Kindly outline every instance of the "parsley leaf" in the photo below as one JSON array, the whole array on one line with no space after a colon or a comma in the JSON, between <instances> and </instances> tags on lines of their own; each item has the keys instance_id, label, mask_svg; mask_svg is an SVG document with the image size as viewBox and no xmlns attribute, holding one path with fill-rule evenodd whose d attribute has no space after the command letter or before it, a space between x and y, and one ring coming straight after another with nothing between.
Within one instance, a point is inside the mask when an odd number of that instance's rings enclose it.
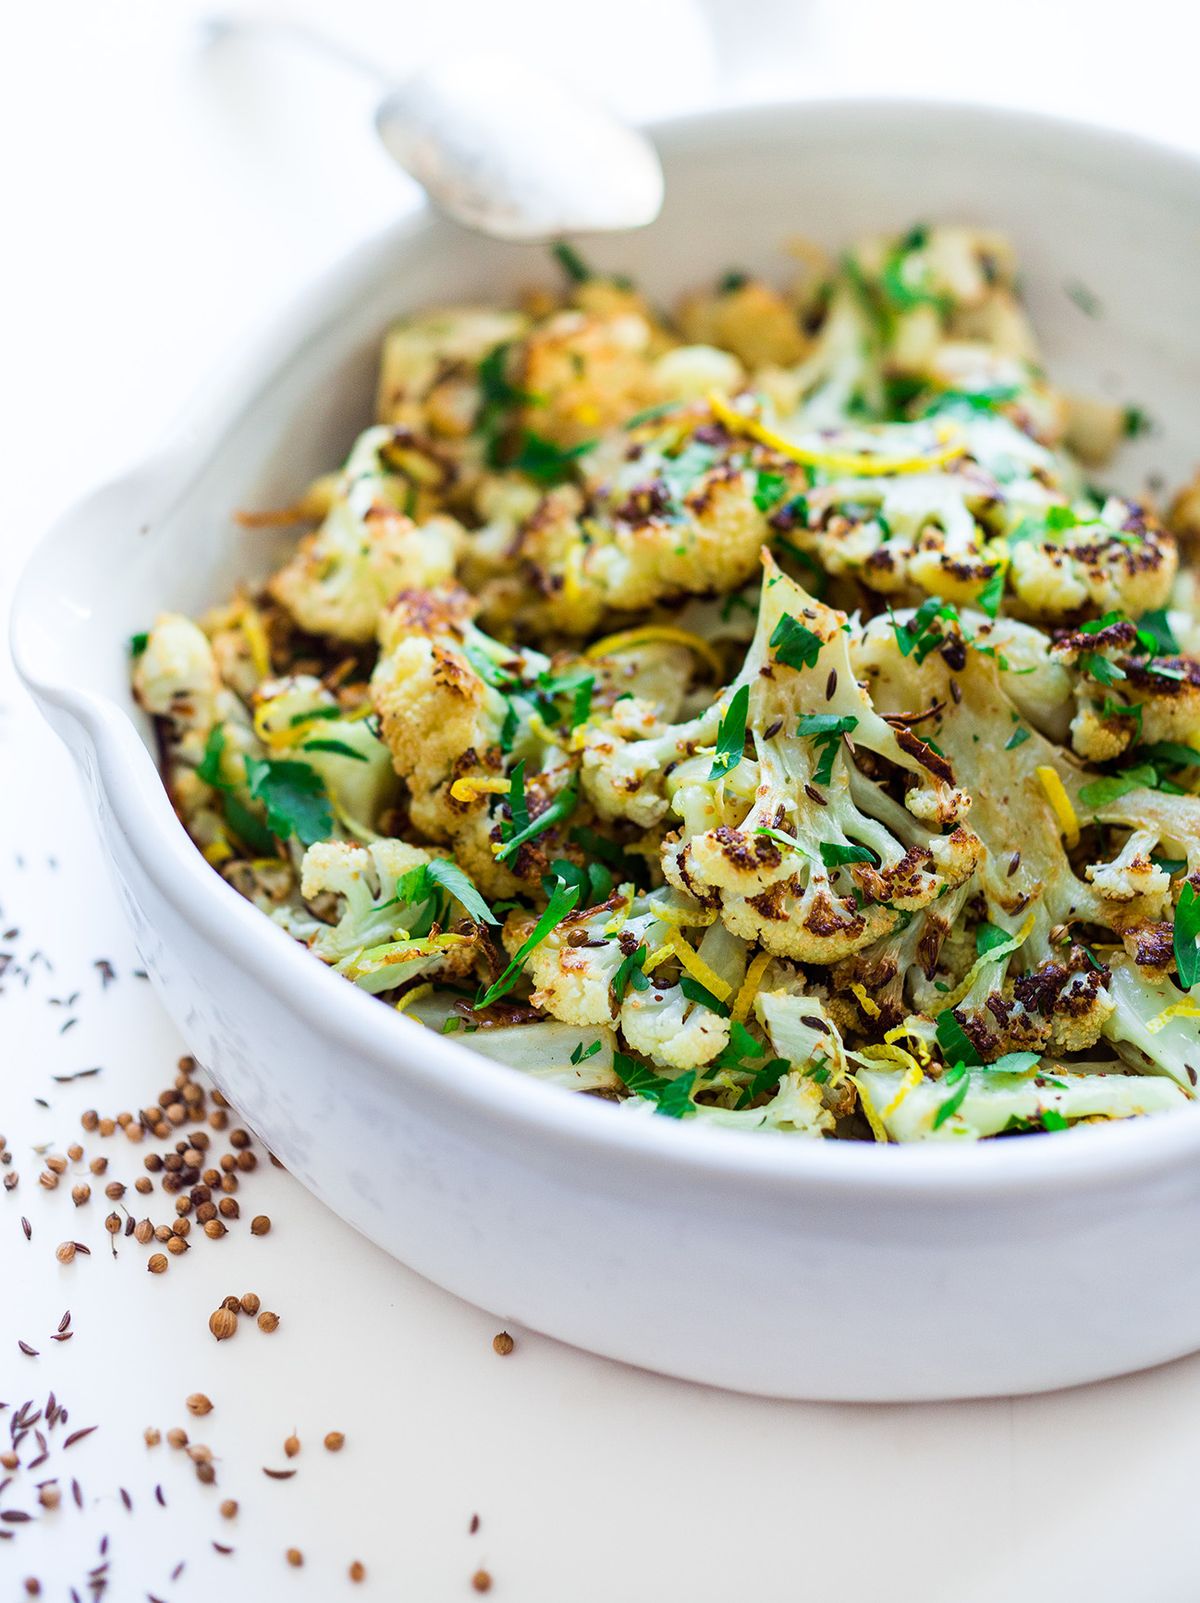
<instances>
[{"instance_id":1,"label":"parsley leaf","mask_svg":"<svg viewBox=\"0 0 1200 1603\"><path fill-rule=\"evenodd\" d=\"M257 816L241 804L232 792L226 792L222 802L225 819L229 827L243 844L258 857L268 857L276 854L277 848L275 838Z\"/></svg>"},{"instance_id":2,"label":"parsley leaf","mask_svg":"<svg viewBox=\"0 0 1200 1603\"><path fill-rule=\"evenodd\" d=\"M600 1052L603 1044L597 1039L590 1044L586 1049L581 1041L570 1053L570 1064L578 1065Z\"/></svg>"},{"instance_id":3,"label":"parsley leaf","mask_svg":"<svg viewBox=\"0 0 1200 1603\"><path fill-rule=\"evenodd\" d=\"M1127 675L1120 667L1096 652L1085 652L1079 658L1079 669L1101 685L1108 686L1126 679Z\"/></svg>"},{"instance_id":4,"label":"parsley leaf","mask_svg":"<svg viewBox=\"0 0 1200 1603\"><path fill-rule=\"evenodd\" d=\"M649 989L651 982L643 971L647 955L647 948L643 943L624 956L615 973L611 982L611 990L616 1003L622 1002L631 984L634 991L643 992Z\"/></svg>"},{"instance_id":5,"label":"parsley leaf","mask_svg":"<svg viewBox=\"0 0 1200 1603\"><path fill-rule=\"evenodd\" d=\"M771 510L781 499L787 487L787 479L782 475L774 472L758 471L753 497L756 508L764 514Z\"/></svg>"},{"instance_id":6,"label":"parsley leaf","mask_svg":"<svg viewBox=\"0 0 1200 1603\"><path fill-rule=\"evenodd\" d=\"M201 760L195 770L197 779L215 788L226 789L232 788L222 775L221 767L226 738L224 723L215 723L209 732Z\"/></svg>"},{"instance_id":7,"label":"parsley leaf","mask_svg":"<svg viewBox=\"0 0 1200 1603\"><path fill-rule=\"evenodd\" d=\"M149 634L145 632L136 633L130 638L129 647L131 656L136 658L142 655L148 646Z\"/></svg>"},{"instance_id":8,"label":"parsley leaf","mask_svg":"<svg viewBox=\"0 0 1200 1603\"><path fill-rule=\"evenodd\" d=\"M329 837L333 827L332 807L322 779L309 764L286 759L258 759L246 756L245 765L248 788L251 796L265 804L268 828L283 841L294 834L305 846Z\"/></svg>"},{"instance_id":9,"label":"parsley leaf","mask_svg":"<svg viewBox=\"0 0 1200 1603\"><path fill-rule=\"evenodd\" d=\"M777 1087L783 1075L790 1067L787 1059L777 1057L767 1061L755 1070L740 1096L736 1105L738 1109L746 1108L760 1095ZM809 1077L820 1078L823 1060L815 1068Z\"/></svg>"},{"instance_id":10,"label":"parsley leaf","mask_svg":"<svg viewBox=\"0 0 1200 1603\"><path fill-rule=\"evenodd\" d=\"M982 956L999 946L1009 943L1012 938L1008 933L989 922L985 921L978 926L976 932L976 950L978 956Z\"/></svg>"},{"instance_id":11,"label":"parsley leaf","mask_svg":"<svg viewBox=\"0 0 1200 1603\"><path fill-rule=\"evenodd\" d=\"M435 858L421 867L427 883L438 886L459 902L473 920L497 926L499 921L471 880L457 864L447 859Z\"/></svg>"},{"instance_id":12,"label":"parsley leaf","mask_svg":"<svg viewBox=\"0 0 1200 1603\"><path fill-rule=\"evenodd\" d=\"M605 901L611 893L613 886L613 875L602 863L590 862L583 866L564 858L558 858L552 862L549 874L542 877L542 886L548 896L551 892L555 879L560 879L568 885L579 886L582 906L595 906Z\"/></svg>"},{"instance_id":13,"label":"parsley leaf","mask_svg":"<svg viewBox=\"0 0 1200 1603\"><path fill-rule=\"evenodd\" d=\"M691 1092L696 1080L696 1070L690 1070L673 1080L657 1075L622 1052L614 1052L613 1069L629 1091L655 1104L655 1112L668 1117L682 1118L695 1112L691 1099Z\"/></svg>"},{"instance_id":14,"label":"parsley leaf","mask_svg":"<svg viewBox=\"0 0 1200 1603\"><path fill-rule=\"evenodd\" d=\"M597 441L586 441L571 447L561 447L529 431L524 431L509 466L515 470L523 473L540 485L553 486L568 477L575 460L595 448Z\"/></svg>"},{"instance_id":15,"label":"parsley leaf","mask_svg":"<svg viewBox=\"0 0 1200 1603\"><path fill-rule=\"evenodd\" d=\"M498 979L478 996L475 1005L476 1009L486 1008L510 990L516 982L530 954L574 908L579 898L579 886L569 887L559 882L551 893L548 904L536 923L530 935L521 945Z\"/></svg>"},{"instance_id":16,"label":"parsley leaf","mask_svg":"<svg viewBox=\"0 0 1200 1603\"><path fill-rule=\"evenodd\" d=\"M1197 944L1197 938L1200 934L1200 896L1189 879L1184 885L1176 909L1174 923L1174 951L1180 984L1186 990L1190 990L1200 977L1200 948Z\"/></svg>"},{"instance_id":17,"label":"parsley leaf","mask_svg":"<svg viewBox=\"0 0 1200 1603\"><path fill-rule=\"evenodd\" d=\"M790 614L784 613L772 633L769 643L780 663L797 670L814 667L824 643L820 636L800 623Z\"/></svg>"},{"instance_id":18,"label":"parsley leaf","mask_svg":"<svg viewBox=\"0 0 1200 1603\"><path fill-rule=\"evenodd\" d=\"M782 831L768 826L758 826L755 830L755 834L768 838L786 849L798 851L805 855L804 849L796 839Z\"/></svg>"},{"instance_id":19,"label":"parsley leaf","mask_svg":"<svg viewBox=\"0 0 1200 1603\"><path fill-rule=\"evenodd\" d=\"M749 692L749 685L743 685L734 694L719 724L715 753L709 776L710 780L719 778L736 768L742 759L744 751Z\"/></svg>"},{"instance_id":20,"label":"parsley leaf","mask_svg":"<svg viewBox=\"0 0 1200 1603\"><path fill-rule=\"evenodd\" d=\"M580 284L590 280L595 276L577 251L568 242L560 240L552 246L552 255L572 282Z\"/></svg>"},{"instance_id":21,"label":"parsley leaf","mask_svg":"<svg viewBox=\"0 0 1200 1603\"><path fill-rule=\"evenodd\" d=\"M495 856L497 862L507 861L525 844L567 818L574 810L577 800L577 790L570 783L550 803L541 813L530 821L526 810L524 814L526 821L523 826L510 834ZM522 806L524 809L524 799L522 795Z\"/></svg>"},{"instance_id":22,"label":"parsley leaf","mask_svg":"<svg viewBox=\"0 0 1200 1603\"><path fill-rule=\"evenodd\" d=\"M932 1128L937 1130L954 1115L961 1106L970 1088L970 1081L965 1064L959 1062L949 1069L943 1077L943 1084L953 1084L955 1088L950 1095L939 1104L933 1119Z\"/></svg>"},{"instance_id":23,"label":"parsley leaf","mask_svg":"<svg viewBox=\"0 0 1200 1603\"><path fill-rule=\"evenodd\" d=\"M889 610L889 615L898 648L904 657L915 654L918 663L922 663L929 654L944 643L945 636L941 629L932 627L940 620L954 622L958 620L957 609L950 603L945 603L940 596L930 595L917 609L907 624L901 624Z\"/></svg>"},{"instance_id":24,"label":"parsley leaf","mask_svg":"<svg viewBox=\"0 0 1200 1603\"><path fill-rule=\"evenodd\" d=\"M861 846L822 842L820 846L820 853L823 864L830 868L857 862L876 863L876 855L866 847Z\"/></svg>"},{"instance_id":25,"label":"parsley leaf","mask_svg":"<svg viewBox=\"0 0 1200 1603\"><path fill-rule=\"evenodd\" d=\"M1144 613L1138 621L1139 633L1146 633L1153 642L1153 649L1161 654L1170 656L1179 655L1181 649L1172 629L1167 610L1160 608Z\"/></svg>"},{"instance_id":26,"label":"parsley leaf","mask_svg":"<svg viewBox=\"0 0 1200 1603\"><path fill-rule=\"evenodd\" d=\"M1004 749L1009 752L1016 749L1032 737L1029 730L1023 726L1019 726L1006 743Z\"/></svg>"},{"instance_id":27,"label":"parsley leaf","mask_svg":"<svg viewBox=\"0 0 1200 1603\"><path fill-rule=\"evenodd\" d=\"M366 754L355 749L344 742L331 739L313 739L305 742L301 749L305 751L323 751L349 758L358 761L368 761Z\"/></svg>"},{"instance_id":28,"label":"parsley leaf","mask_svg":"<svg viewBox=\"0 0 1200 1603\"><path fill-rule=\"evenodd\" d=\"M844 734L851 734L858 725L858 719L852 715L842 716L821 713L801 715L796 730L798 736L812 739L819 752L819 760L813 776L815 782L819 784L829 784L832 778L833 765Z\"/></svg>"},{"instance_id":29,"label":"parsley leaf","mask_svg":"<svg viewBox=\"0 0 1200 1603\"><path fill-rule=\"evenodd\" d=\"M1079 799L1087 806L1095 808L1104 806L1136 789L1144 787L1157 788L1159 776L1157 770L1149 764L1145 764L1125 769L1121 773L1103 778L1080 788Z\"/></svg>"},{"instance_id":30,"label":"parsley leaf","mask_svg":"<svg viewBox=\"0 0 1200 1603\"><path fill-rule=\"evenodd\" d=\"M1066 1130L1069 1126L1069 1121L1057 1109L1044 1109L1041 1113L1041 1122L1045 1131L1055 1131Z\"/></svg>"},{"instance_id":31,"label":"parsley leaf","mask_svg":"<svg viewBox=\"0 0 1200 1603\"><path fill-rule=\"evenodd\" d=\"M988 579L976 598L977 604L986 615L992 618L996 617L1003 597L1005 586L1005 574L1003 568L999 568Z\"/></svg>"},{"instance_id":32,"label":"parsley leaf","mask_svg":"<svg viewBox=\"0 0 1200 1603\"><path fill-rule=\"evenodd\" d=\"M952 1008L948 1008L938 1015L936 1023L936 1039L946 1062L956 1064L980 1065L980 1057L973 1043L966 1034Z\"/></svg>"},{"instance_id":33,"label":"parsley leaf","mask_svg":"<svg viewBox=\"0 0 1200 1603\"><path fill-rule=\"evenodd\" d=\"M1040 1055L1034 1052L1019 1052L1007 1053L985 1067L988 1073L1005 1073L1022 1074L1038 1067L1041 1060Z\"/></svg>"},{"instance_id":34,"label":"parsley leaf","mask_svg":"<svg viewBox=\"0 0 1200 1603\"><path fill-rule=\"evenodd\" d=\"M525 760L521 759L515 764L510 776L508 798L511 822L501 827L506 839L512 834L528 829L530 819L525 794Z\"/></svg>"},{"instance_id":35,"label":"parsley leaf","mask_svg":"<svg viewBox=\"0 0 1200 1603\"><path fill-rule=\"evenodd\" d=\"M679 988L683 996L694 1003L705 1008L721 1017L729 1017L730 1011L728 1004L719 1000L716 996L700 983L687 974L680 976Z\"/></svg>"}]
</instances>

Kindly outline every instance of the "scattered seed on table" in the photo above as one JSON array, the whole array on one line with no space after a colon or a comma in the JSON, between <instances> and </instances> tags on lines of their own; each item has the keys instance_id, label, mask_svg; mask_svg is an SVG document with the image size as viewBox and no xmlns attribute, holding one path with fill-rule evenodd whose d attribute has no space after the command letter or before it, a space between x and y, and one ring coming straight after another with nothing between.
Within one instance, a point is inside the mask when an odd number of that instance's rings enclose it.
<instances>
[{"instance_id":1,"label":"scattered seed on table","mask_svg":"<svg viewBox=\"0 0 1200 1603\"><path fill-rule=\"evenodd\" d=\"M479 1531L481 1522L478 1513L474 1513L471 1517L469 1525L469 1534L474 1535Z\"/></svg>"},{"instance_id":2,"label":"scattered seed on table","mask_svg":"<svg viewBox=\"0 0 1200 1603\"><path fill-rule=\"evenodd\" d=\"M330 1431L324 1438L324 1447L331 1452L337 1452L341 1450L344 1445L345 1439L344 1433L337 1431Z\"/></svg>"},{"instance_id":3,"label":"scattered seed on table","mask_svg":"<svg viewBox=\"0 0 1200 1603\"><path fill-rule=\"evenodd\" d=\"M299 1439L295 1434L291 1434L284 1442L284 1448L285 1454L289 1459L295 1456L300 1452L301 1444Z\"/></svg>"},{"instance_id":4,"label":"scattered seed on table","mask_svg":"<svg viewBox=\"0 0 1200 1603\"><path fill-rule=\"evenodd\" d=\"M360 1582L365 1579L366 1571L364 1566L361 1562L356 1560L351 1563L348 1570L349 1578L354 1582Z\"/></svg>"},{"instance_id":5,"label":"scattered seed on table","mask_svg":"<svg viewBox=\"0 0 1200 1603\"><path fill-rule=\"evenodd\" d=\"M177 1426L168 1430L166 1439L170 1446L177 1449L185 1448L188 1444L187 1432Z\"/></svg>"},{"instance_id":6,"label":"scattered seed on table","mask_svg":"<svg viewBox=\"0 0 1200 1603\"><path fill-rule=\"evenodd\" d=\"M186 1398L186 1405L188 1410L192 1415L203 1416L211 1412L213 1405L210 1399L204 1393L193 1393Z\"/></svg>"},{"instance_id":7,"label":"scattered seed on table","mask_svg":"<svg viewBox=\"0 0 1200 1603\"><path fill-rule=\"evenodd\" d=\"M219 1506L219 1511L222 1516L227 1519L233 1519L238 1514L238 1504L236 1500L230 1499L226 1499Z\"/></svg>"},{"instance_id":8,"label":"scattered seed on table","mask_svg":"<svg viewBox=\"0 0 1200 1603\"><path fill-rule=\"evenodd\" d=\"M295 1548L290 1548L286 1550L286 1559L288 1564L293 1567L298 1567L302 1566L304 1561L303 1555L299 1549Z\"/></svg>"},{"instance_id":9,"label":"scattered seed on table","mask_svg":"<svg viewBox=\"0 0 1200 1603\"><path fill-rule=\"evenodd\" d=\"M471 1579L471 1584L474 1590L479 1593L486 1593L491 1589L492 1579L488 1571L481 1569L474 1573Z\"/></svg>"},{"instance_id":10,"label":"scattered seed on table","mask_svg":"<svg viewBox=\"0 0 1200 1603\"><path fill-rule=\"evenodd\" d=\"M22 1353L31 1357L36 1357L40 1355L39 1352L23 1340L19 1339L17 1344Z\"/></svg>"},{"instance_id":11,"label":"scattered seed on table","mask_svg":"<svg viewBox=\"0 0 1200 1603\"><path fill-rule=\"evenodd\" d=\"M82 1428L70 1434L65 1440L63 1444L64 1449L72 1446L73 1444L89 1435L98 1428L95 1424L93 1426Z\"/></svg>"},{"instance_id":12,"label":"scattered seed on table","mask_svg":"<svg viewBox=\"0 0 1200 1603\"><path fill-rule=\"evenodd\" d=\"M196 1465L196 1471L197 1479L203 1484L212 1484L215 1480L216 1473L211 1461L203 1460Z\"/></svg>"},{"instance_id":13,"label":"scattered seed on table","mask_svg":"<svg viewBox=\"0 0 1200 1603\"><path fill-rule=\"evenodd\" d=\"M153 1274L160 1274L166 1271L168 1264L167 1257L161 1253L154 1253L147 1261L147 1271Z\"/></svg>"},{"instance_id":14,"label":"scattered seed on table","mask_svg":"<svg viewBox=\"0 0 1200 1603\"><path fill-rule=\"evenodd\" d=\"M492 1345L495 1353L501 1356L507 1356L514 1350L515 1344L513 1337L506 1331L502 1331L494 1337Z\"/></svg>"},{"instance_id":15,"label":"scattered seed on table","mask_svg":"<svg viewBox=\"0 0 1200 1603\"><path fill-rule=\"evenodd\" d=\"M221 1341L229 1338L236 1334L238 1326L238 1316L227 1308L221 1307L213 1312L208 1321L209 1328L216 1340Z\"/></svg>"},{"instance_id":16,"label":"scattered seed on table","mask_svg":"<svg viewBox=\"0 0 1200 1603\"><path fill-rule=\"evenodd\" d=\"M161 1433L156 1427L147 1427L144 1431L144 1440L147 1447L155 1447L161 1444Z\"/></svg>"},{"instance_id":17,"label":"scattered seed on table","mask_svg":"<svg viewBox=\"0 0 1200 1603\"><path fill-rule=\"evenodd\" d=\"M72 1199L76 1207L82 1206L90 1200L91 1190L89 1185L85 1183L78 1183L72 1189Z\"/></svg>"},{"instance_id":18,"label":"scattered seed on table","mask_svg":"<svg viewBox=\"0 0 1200 1603\"><path fill-rule=\"evenodd\" d=\"M264 1466L263 1473L273 1479L287 1479L292 1477L296 1474L296 1470L292 1469L277 1469Z\"/></svg>"},{"instance_id":19,"label":"scattered seed on table","mask_svg":"<svg viewBox=\"0 0 1200 1603\"><path fill-rule=\"evenodd\" d=\"M27 1240L31 1240L32 1232L30 1224L27 1218L22 1215L21 1220L22 1230Z\"/></svg>"},{"instance_id":20,"label":"scattered seed on table","mask_svg":"<svg viewBox=\"0 0 1200 1603\"><path fill-rule=\"evenodd\" d=\"M265 1310L259 1314L257 1321L258 1328L267 1333L272 1333L277 1329L280 1322L279 1316L273 1312Z\"/></svg>"},{"instance_id":21,"label":"scattered seed on table","mask_svg":"<svg viewBox=\"0 0 1200 1603\"><path fill-rule=\"evenodd\" d=\"M257 1315L260 1309L260 1299L256 1293L246 1293L241 1296L239 1303L241 1311L250 1316Z\"/></svg>"},{"instance_id":22,"label":"scattered seed on table","mask_svg":"<svg viewBox=\"0 0 1200 1603\"><path fill-rule=\"evenodd\" d=\"M59 1263L65 1265L72 1262L76 1254L76 1244L72 1241L63 1241L56 1250L56 1257Z\"/></svg>"},{"instance_id":23,"label":"scattered seed on table","mask_svg":"<svg viewBox=\"0 0 1200 1603\"><path fill-rule=\"evenodd\" d=\"M269 1233L271 1226L271 1221L268 1215L256 1215L251 1222L251 1233L256 1236L260 1236Z\"/></svg>"}]
</instances>

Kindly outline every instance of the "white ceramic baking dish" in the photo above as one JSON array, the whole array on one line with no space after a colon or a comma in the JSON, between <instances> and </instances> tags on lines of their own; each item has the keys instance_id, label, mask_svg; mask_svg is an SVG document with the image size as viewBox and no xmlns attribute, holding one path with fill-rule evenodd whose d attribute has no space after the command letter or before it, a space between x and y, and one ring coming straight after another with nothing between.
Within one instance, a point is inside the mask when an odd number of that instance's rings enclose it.
<instances>
[{"instance_id":1,"label":"white ceramic baking dish","mask_svg":"<svg viewBox=\"0 0 1200 1603\"><path fill-rule=\"evenodd\" d=\"M232 525L231 507L281 502L337 458L368 414L379 335L395 313L460 297L500 298L551 269L540 252L481 242L424 215L358 251L301 301L145 464L80 503L42 541L23 580L15 612L15 655L25 682L76 758L143 961L191 1049L284 1164L347 1221L430 1279L499 1314L593 1351L682 1377L780 1397L923 1399L1053 1388L1161 1361L1200 1347L1200 1111L975 1147L884 1147L714 1131L629 1112L530 1081L404 1019L324 969L210 871L174 817L158 778L148 728L127 691L126 639L165 606L196 612L278 558L281 547ZM943 217L996 225L1015 237L1053 374L1071 384L1147 404L1163 426L1117 474L1137 483L1151 466L1181 477L1200 432L1200 166L1132 139L1024 115L877 101L766 109L697 117L660 129L670 200L657 226L594 252L663 296L732 265L787 271L778 247L790 232L839 243L861 232ZM1089 318L1066 289L1083 282L1103 312Z\"/></svg>"}]
</instances>

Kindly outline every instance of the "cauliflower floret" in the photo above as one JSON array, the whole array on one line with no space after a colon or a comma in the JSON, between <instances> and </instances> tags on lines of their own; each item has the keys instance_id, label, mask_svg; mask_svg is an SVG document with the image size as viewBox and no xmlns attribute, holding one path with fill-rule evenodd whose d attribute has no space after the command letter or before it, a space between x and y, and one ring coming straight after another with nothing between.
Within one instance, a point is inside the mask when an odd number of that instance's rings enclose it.
<instances>
[{"instance_id":1,"label":"cauliflower floret","mask_svg":"<svg viewBox=\"0 0 1200 1603\"><path fill-rule=\"evenodd\" d=\"M1102 620L1102 627L1080 630L1057 641L1051 651L1056 660L1075 669L1078 710L1071 724L1072 749L1094 762L1110 761L1136 745L1152 756L1154 748L1166 744L1200 751L1200 660L1182 655L1155 655L1153 640L1128 619ZM1190 763L1187 750L1176 754L1176 767ZM1172 752L1160 750L1157 755L1170 767Z\"/></svg>"},{"instance_id":2,"label":"cauliflower floret","mask_svg":"<svg viewBox=\"0 0 1200 1603\"><path fill-rule=\"evenodd\" d=\"M614 427L656 399L650 358L654 332L644 316L624 310L612 316L598 316L574 309L557 313L533 329L512 351L512 369L522 400L515 413L517 425L558 446L568 449L591 441L603 430Z\"/></svg>"},{"instance_id":3,"label":"cauliflower floret","mask_svg":"<svg viewBox=\"0 0 1200 1603\"><path fill-rule=\"evenodd\" d=\"M1042 1117L1047 1114L1066 1121L1127 1118L1168 1111L1188 1100L1178 1087L1165 1078L1119 1072L1097 1065L1089 1073L1055 1063L1044 1071L1020 1074L974 1069L965 1070L967 1086L960 1102L946 1115L940 1111L958 1095L961 1085L926 1078L910 1086L903 1072L863 1066L855 1075L861 1095L890 1139L894 1141L976 1139L998 1135L1012 1129L1033 1130L1048 1128Z\"/></svg>"},{"instance_id":4,"label":"cauliflower floret","mask_svg":"<svg viewBox=\"0 0 1200 1603\"><path fill-rule=\"evenodd\" d=\"M811 345L800 326L796 306L764 281L734 274L715 290L686 296L678 307L677 320L686 339L693 344L720 348L730 352L749 369L771 365L785 368L801 361Z\"/></svg>"},{"instance_id":5,"label":"cauliflower floret","mask_svg":"<svg viewBox=\"0 0 1200 1603\"><path fill-rule=\"evenodd\" d=\"M463 591L403 593L380 623L381 655L372 677L371 692L394 767L407 786L411 821L426 839L451 846L461 864L490 896L509 896L521 885L535 889L558 857L581 862L580 848L569 839L566 821L583 822L575 815L574 757L551 729L537 706L573 697L578 678L564 676L547 690L539 689L552 666L550 659L534 651L507 648L475 627L470 618L472 603ZM510 847L503 832L514 825L508 791L517 764L524 764L524 803L532 824L553 807L555 823L534 830L526 843Z\"/></svg>"},{"instance_id":6,"label":"cauliflower floret","mask_svg":"<svg viewBox=\"0 0 1200 1603\"><path fill-rule=\"evenodd\" d=\"M201 747L217 717L218 702L222 687L211 645L203 630L180 614L163 614L149 632L133 667L133 690L140 705L151 715L167 720L176 742L188 735L199 735Z\"/></svg>"},{"instance_id":7,"label":"cauliflower floret","mask_svg":"<svg viewBox=\"0 0 1200 1603\"><path fill-rule=\"evenodd\" d=\"M637 896L625 885L598 906L570 912L531 953L525 968L533 984L532 1002L563 1021L584 1026L610 1023L619 1017L628 992L643 989L632 973L644 979L644 963L681 929L707 924L711 920L692 898L668 888ZM534 915L512 914L504 932L505 945L514 951L532 930Z\"/></svg>"},{"instance_id":8,"label":"cauliflower floret","mask_svg":"<svg viewBox=\"0 0 1200 1603\"><path fill-rule=\"evenodd\" d=\"M256 731L273 754L303 761L319 774L341 818L372 832L378 827L384 813L398 800L398 783L387 744L379 738L366 716L345 714L334 694L312 675L296 675L263 683L254 694Z\"/></svg>"},{"instance_id":9,"label":"cauliflower floret","mask_svg":"<svg viewBox=\"0 0 1200 1603\"><path fill-rule=\"evenodd\" d=\"M723 694L717 757L692 756L666 777L666 792L684 827L664 845L663 869L668 881L719 907L722 920L732 932L761 942L768 951L810 962L835 962L894 928L903 912L920 908L971 875L977 854L975 838L957 822L969 803L946 759L905 727L894 728L876 713L850 667L845 616L821 605L780 572L768 555L759 626L736 690ZM902 806L847 759L845 737L859 750L886 761L915 780ZM746 734L755 751L754 792L729 821L730 779L736 783ZM931 834L918 817L951 827L948 834Z\"/></svg>"},{"instance_id":10,"label":"cauliflower floret","mask_svg":"<svg viewBox=\"0 0 1200 1603\"><path fill-rule=\"evenodd\" d=\"M303 629L354 643L372 640L381 611L391 598L405 588L435 586L452 580L465 532L454 519L437 515L418 525L405 512L413 493L411 480L402 473L388 470L385 453L398 445L395 430L374 427L358 438L337 484L329 509L318 531L302 540L296 554L269 580L269 591Z\"/></svg>"},{"instance_id":11,"label":"cauliflower floret","mask_svg":"<svg viewBox=\"0 0 1200 1603\"><path fill-rule=\"evenodd\" d=\"M483 932L470 918L465 929L445 930L451 914L451 898L444 888L421 871L444 857L393 839L384 839L365 847L339 841L312 844L303 855L300 890L307 904L330 898L337 899L337 919L333 924L285 913L278 918L291 933L307 939L311 951L359 986L372 993L389 990L424 974L450 979L468 976L474 968Z\"/></svg>"},{"instance_id":12,"label":"cauliflower floret","mask_svg":"<svg viewBox=\"0 0 1200 1603\"><path fill-rule=\"evenodd\" d=\"M696 1068L709 1063L729 1045L731 1027L728 1007L723 1013L689 995L685 983L663 983L655 971L645 991L632 986L626 991L620 1015L621 1028L630 1047L660 1064L679 1069ZM707 927L695 953L701 965L720 982L719 993L712 993L717 1003L723 1005L728 997L735 995L746 971L746 944L728 932L720 923Z\"/></svg>"},{"instance_id":13,"label":"cauliflower floret","mask_svg":"<svg viewBox=\"0 0 1200 1603\"><path fill-rule=\"evenodd\" d=\"M377 415L381 423L406 426L444 438L459 439L469 434L476 422L484 396L479 366L495 349L520 338L530 326L526 315L484 307L462 306L430 311L395 324L385 337L378 384Z\"/></svg>"},{"instance_id":14,"label":"cauliflower floret","mask_svg":"<svg viewBox=\"0 0 1200 1603\"><path fill-rule=\"evenodd\" d=\"M1112 959L1110 987L1115 1009L1105 1025L1104 1034L1124 1061L1141 1071L1168 1075L1190 1094L1195 1092L1200 1076L1200 984L1183 994L1165 977L1151 979L1128 957L1117 953Z\"/></svg>"},{"instance_id":15,"label":"cauliflower floret","mask_svg":"<svg viewBox=\"0 0 1200 1603\"><path fill-rule=\"evenodd\" d=\"M729 434L707 405L697 403L613 433L580 461L584 484L555 487L520 523L502 522L471 536L470 571L481 579L484 618L539 633L589 634L612 612L638 612L672 599L740 587L754 575L760 548L771 537L767 511L807 483L799 465L763 446Z\"/></svg>"}]
</instances>

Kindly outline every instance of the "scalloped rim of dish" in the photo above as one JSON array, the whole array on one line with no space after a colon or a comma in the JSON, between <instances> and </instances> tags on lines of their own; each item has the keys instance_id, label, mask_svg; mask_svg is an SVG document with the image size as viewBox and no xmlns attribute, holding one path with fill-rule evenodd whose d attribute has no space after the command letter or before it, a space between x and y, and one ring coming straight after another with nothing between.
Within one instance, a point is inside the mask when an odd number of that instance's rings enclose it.
<instances>
[{"instance_id":1,"label":"scalloped rim of dish","mask_svg":"<svg viewBox=\"0 0 1200 1603\"><path fill-rule=\"evenodd\" d=\"M207 864L171 808L154 760L123 706L41 669L28 626L59 531L80 520L99 497L146 495L175 483L171 501L181 500L219 442L268 388L301 336L337 317L338 286L362 276L376 259L402 252L405 240L427 228L431 212L426 207L355 247L283 307L248 354L229 362L204 385L155 450L75 503L41 536L22 573L13 602L11 648L19 674L35 697L53 704L82 726L94 744L99 780L117 821L162 895L207 938L236 949L244 967L324 1037L332 1034L385 1072L412 1077L427 1094L519 1139L553 1143L572 1158L656 1166L786 1194L794 1185L840 1192L848 1188L895 1196L962 1198L1084 1190L1153 1171L1200 1153L1200 1107L1012 1141L886 1144L791 1137L781 1133L706 1129L702 1125L625 1113L594 1098L536 1082L390 1010L328 969L245 900ZM812 109L824 117L860 121L872 114L1042 127L1128 154L1140 151L1198 183L1200 160L1148 138L1049 114L936 100L860 97L723 108L650 125L656 140L686 142L692 128L751 127Z\"/></svg>"}]
</instances>

